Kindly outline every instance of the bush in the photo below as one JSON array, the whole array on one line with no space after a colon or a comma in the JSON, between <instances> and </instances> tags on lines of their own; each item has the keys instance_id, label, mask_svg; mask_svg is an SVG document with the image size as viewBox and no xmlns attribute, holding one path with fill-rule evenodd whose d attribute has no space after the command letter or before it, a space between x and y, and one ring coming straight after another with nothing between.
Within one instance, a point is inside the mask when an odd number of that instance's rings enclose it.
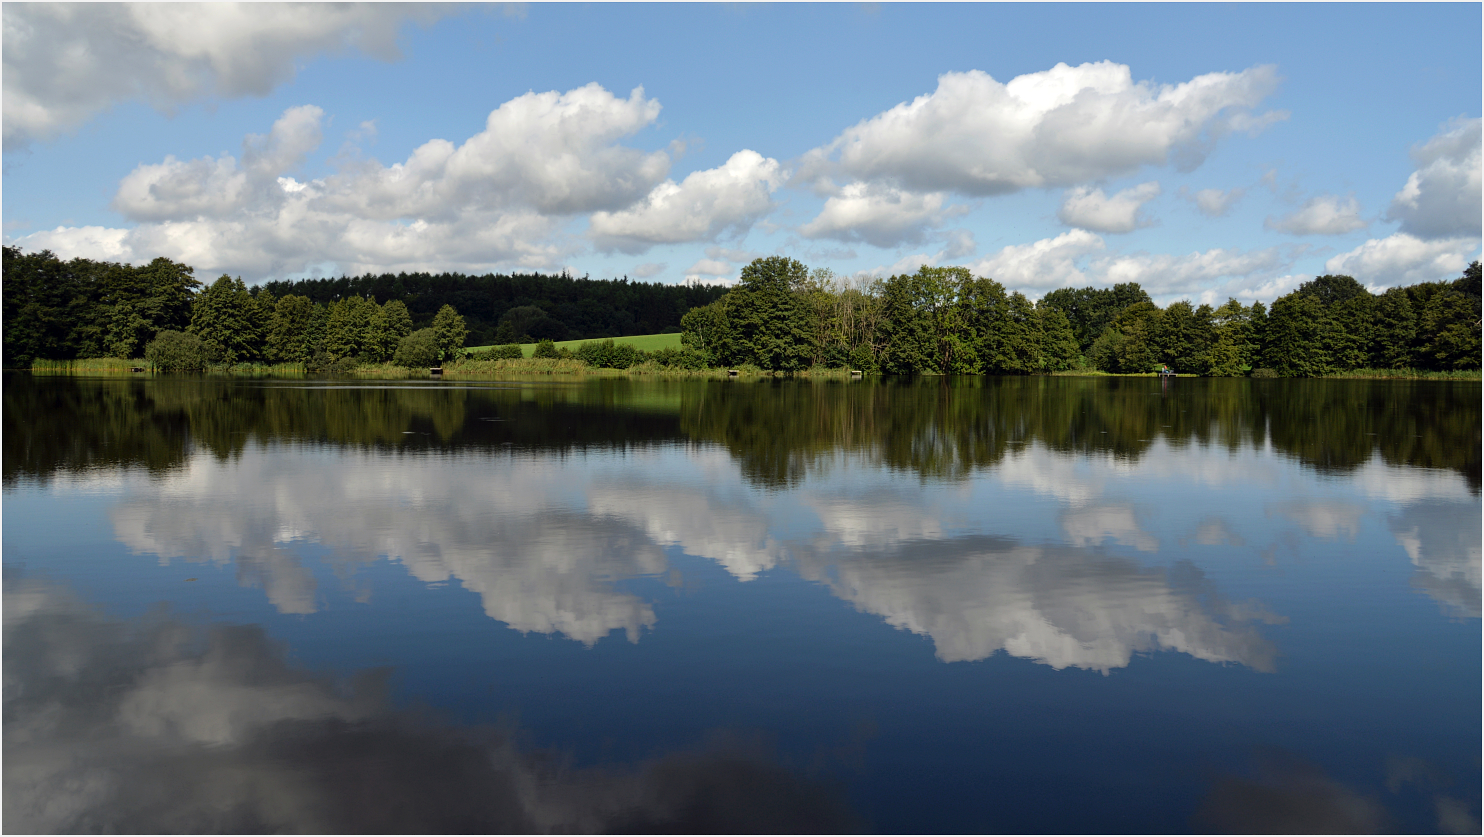
<instances>
[{"instance_id":1,"label":"bush","mask_svg":"<svg viewBox=\"0 0 1484 837\"><path fill-rule=\"evenodd\" d=\"M513 359L520 359L524 357L523 353L519 344L509 344L489 347L480 351L472 351L467 354L468 359L479 361L491 361Z\"/></svg>"},{"instance_id":2,"label":"bush","mask_svg":"<svg viewBox=\"0 0 1484 837\"><path fill-rule=\"evenodd\" d=\"M1254 378L1273 378L1282 377L1275 370L1268 368L1255 368L1251 370L1250 376Z\"/></svg>"},{"instance_id":3,"label":"bush","mask_svg":"<svg viewBox=\"0 0 1484 837\"><path fill-rule=\"evenodd\" d=\"M434 329L426 328L414 332L401 339L392 361L396 365L411 369L435 367L439 364L440 349Z\"/></svg>"},{"instance_id":4,"label":"bush","mask_svg":"<svg viewBox=\"0 0 1484 837\"><path fill-rule=\"evenodd\" d=\"M170 330L166 330L159 333L145 348L145 360L158 370L167 372L182 371L201 371L208 365L208 348L196 335Z\"/></svg>"},{"instance_id":5,"label":"bush","mask_svg":"<svg viewBox=\"0 0 1484 837\"><path fill-rule=\"evenodd\" d=\"M541 359L558 359L562 356L552 340L548 339L541 339L533 351L532 358Z\"/></svg>"},{"instance_id":6,"label":"bush","mask_svg":"<svg viewBox=\"0 0 1484 837\"><path fill-rule=\"evenodd\" d=\"M575 356L594 368L605 368L626 369L644 360L644 353L630 344L617 344L610 338L605 340L585 342L578 347Z\"/></svg>"},{"instance_id":7,"label":"bush","mask_svg":"<svg viewBox=\"0 0 1484 837\"><path fill-rule=\"evenodd\" d=\"M665 347L650 353L649 358L662 367L669 369L703 370L711 367L710 360L706 353L697 351L688 347L684 348Z\"/></svg>"},{"instance_id":8,"label":"bush","mask_svg":"<svg viewBox=\"0 0 1484 837\"><path fill-rule=\"evenodd\" d=\"M330 372L335 373L348 372L354 369L359 365L359 361L353 357L337 357L328 352L321 350L313 355L305 364L306 371L313 372Z\"/></svg>"}]
</instances>

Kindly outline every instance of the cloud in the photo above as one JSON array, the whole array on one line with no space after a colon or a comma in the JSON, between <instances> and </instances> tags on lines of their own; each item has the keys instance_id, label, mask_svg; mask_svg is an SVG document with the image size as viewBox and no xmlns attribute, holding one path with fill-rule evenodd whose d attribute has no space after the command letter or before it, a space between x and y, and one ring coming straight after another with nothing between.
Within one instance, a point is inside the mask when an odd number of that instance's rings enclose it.
<instances>
[{"instance_id":1,"label":"cloud","mask_svg":"<svg viewBox=\"0 0 1484 837\"><path fill-rule=\"evenodd\" d=\"M977 248L977 243L972 233L967 230L959 229L933 234L932 237L941 240L944 246L935 253L914 253L903 256L890 265L859 271L854 274L854 279L868 281L872 279L913 273L923 266L936 266L972 255Z\"/></svg>"},{"instance_id":2,"label":"cloud","mask_svg":"<svg viewBox=\"0 0 1484 837\"><path fill-rule=\"evenodd\" d=\"M1387 214L1388 220L1401 221L1400 232L1423 239L1448 239L1462 237L1479 237L1481 233L1481 120L1460 118L1449 122L1440 133L1410 152L1418 167L1409 177L1405 185L1394 197Z\"/></svg>"},{"instance_id":3,"label":"cloud","mask_svg":"<svg viewBox=\"0 0 1484 837\"><path fill-rule=\"evenodd\" d=\"M1267 750L1260 753L1255 777L1224 775L1217 777L1191 820L1196 831L1240 834L1389 833L1396 825L1378 799L1362 795L1350 787L1333 779L1316 766L1285 752Z\"/></svg>"},{"instance_id":4,"label":"cloud","mask_svg":"<svg viewBox=\"0 0 1484 837\"><path fill-rule=\"evenodd\" d=\"M295 194L309 187L282 175L298 168L322 140L321 121L323 110L312 105L288 108L266 136L251 135L245 139L242 165L227 154L218 159L208 157L182 162L169 155L162 164L140 165L121 181L111 207L135 221L169 221L200 217L223 218L255 205L274 201L284 193Z\"/></svg>"},{"instance_id":5,"label":"cloud","mask_svg":"<svg viewBox=\"0 0 1484 837\"><path fill-rule=\"evenodd\" d=\"M129 230L63 227L26 236L11 242L27 249L51 249L59 255L141 262L161 255L187 263L208 274L222 272L258 277L299 273L310 265L331 262L347 273L403 269L476 271L498 265L551 269L572 249L554 238L567 215L626 206L645 197L669 172L666 152L645 153L615 143L653 123L661 107L638 87L624 100L592 84L566 92L526 93L490 112L485 129L458 146L437 138L415 149L406 161L386 167L372 160L349 160L332 176L302 182L291 176L321 141L322 110L311 105L287 109L267 135L245 138L241 163L229 156L141 165L122 180L113 206L139 225Z\"/></svg>"},{"instance_id":6,"label":"cloud","mask_svg":"<svg viewBox=\"0 0 1484 837\"><path fill-rule=\"evenodd\" d=\"M1292 264L1294 251L1290 248L1270 247L1259 250L1244 251L1220 248L1182 255L1141 253L1112 255L1093 260L1091 271L1103 286L1136 281L1158 301L1193 295L1198 302L1225 301L1229 283L1218 285L1219 280L1269 276L1286 269Z\"/></svg>"},{"instance_id":7,"label":"cloud","mask_svg":"<svg viewBox=\"0 0 1484 837\"><path fill-rule=\"evenodd\" d=\"M726 276L735 272L734 265L711 259L703 259L698 261L685 271L687 275L720 276Z\"/></svg>"},{"instance_id":8,"label":"cloud","mask_svg":"<svg viewBox=\"0 0 1484 837\"><path fill-rule=\"evenodd\" d=\"M1244 195L1246 190L1240 187L1225 191L1209 188L1190 193L1187 187L1181 187L1180 196L1192 201L1203 215L1214 218L1226 215L1234 203Z\"/></svg>"},{"instance_id":9,"label":"cloud","mask_svg":"<svg viewBox=\"0 0 1484 837\"><path fill-rule=\"evenodd\" d=\"M967 212L966 206L946 204L946 194L939 192L921 194L860 182L845 185L836 195L829 197L819 215L799 228L799 233L809 239L825 238L845 242L863 242L884 248L921 243L926 229L940 224L949 217Z\"/></svg>"},{"instance_id":10,"label":"cloud","mask_svg":"<svg viewBox=\"0 0 1484 837\"><path fill-rule=\"evenodd\" d=\"M1255 278L1267 278L1291 265L1296 250L1274 247L1252 251L1217 249L1181 255L1140 253L1107 255L1104 239L1090 232L1076 228L1055 237L1021 245L1011 245L968 265L978 275L996 279L1008 288L1036 292L1063 287L1087 285L1103 286L1136 281L1157 301L1194 296L1201 302L1225 300L1223 294Z\"/></svg>"},{"instance_id":11,"label":"cloud","mask_svg":"<svg viewBox=\"0 0 1484 837\"><path fill-rule=\"evenodd\" d=\"M649 278L663 273L667 267L667 263L661 263L648 262L639 265L629 271L639 278Z\"/></svg>"},{"instance_id":12,"label":"cloud","mask_svg":"<svg viewBox=\"0 0 1484 837\"><path fill-rule=\"evenodd\" d=\"M1077 260L1106 248L1101 237L1081 229L1075 229L1049 239L1044 239L1027 244L1006 246L998 252L971 263L970 268L975 274L995 279L1008 288L1046 289L1071 286L1087 282L1088 278L1076 265Z\"/></svg>"},{"instance_id":13,"label":"cloud","mask_svg":"<svg viewBox=\"0 0 1484 837\"><path fill-rule=\"evenodd\" d=\"M1481 614L1481 528L1477 505L1466 501L1406 504L1388 518L1389 528L1416 568L1411 584L1440 603L1451 616L1478 619Z\"/></svg>"},{"instance_id":14,"label":"cloud","mask_svg":"<svg viewBox=\"0 0 1484 837\"><path fill-rule=\"evenodd\" d=\"M1264 222L1264 228L1296 235L1336 235L1348 233L1367 227L1367 222L1360 218L1360 205L1352 195L1342 201L1338 196L1320 195L1312 198L1296 211L1278 219L1269 216Z\"/></svg>"},{"instance_id":15,"label":"cloud","mask_svg":"<svg viewBox=\"0 0 1484 837\"><path fill-rule=\"evenodd\" d=\"M474 210L523 206L544 214L561 215L622 208L641 198L666 176L671 161L664 151L646 153L613 144L653 124L661 110L659 102L644 97L642 86L622 100L595 83L565 92L528 93L504 103L488 115L485 128L457 147L443 139L432 140L414 150L406 162L385 168L374 162L348 164L348 170L327 179L323 203L363 218L392 219L412 217L446 219Z\"/></svg>"},{"instance_id":16,"label":"cloud","mask_svg":"<svg viewBox=\"0 0 1484 837\"><path fill-rule=\"evenodd\" d=\"M1479 238L1423 239L1404 233L1397 233L1381 239L1371 239L1353 250L1333 257L1325 262L1327 273L1351 275L1370 287L1381 288L1456 278L1471 260L1478 258Z\"/></svg>"},{"instance_id":17,"label":"cloud","mask_svg":"<svg viewBox=\"0 0 1484 837\"><path fill-rule=\"evenodd\" d=\"M1321 539L1336 539L1342 537L1353 543L1359 532L1361 520L1368 513L1365 506L1343 501L1305 501L1301 500L1278 505L1271 505L1266 509L1269 515L1280 515L1298 524L1312 536Z\"/></svg>"},{"instance_id":18,"label":"cloud","mask_svg":"<svg viewBox=\"0 0 1484 837\"><path fill-rule=\"evenodd\" d=\"M589 235L600 250L609 252L642 253L654 245L714 240L728 229L742 235L760 218L773 208L771 195L783 178L779 162L750 150L736 152L722 167L690 173L678 186L672 180L659 184L635 206L615 212L602 211L594 213L590 219Z\"/></svg>"},{"instance_id":19,"label":"cloud","mask_svg":"<svg viewBox=\"0 0 1484 837\"><path fill-rule=\"evenodd\" d=\"M671 752L637 764L575 769L561 754L522 751L504 731L448 726L393 707L387 697L386 671L366 671L342 681L289 665L285 650L255 626L216 626L204 629L157 615L129 621L108 620L61 588L24 581L6 585L4 597L5 754L3 828L12 833L64 833L93 830L116 833L455 833L667 833L861 831L861 824L835 789L785 770L766 748L748 740L717 737L714 746Z\"/></svg>"},{"instance_id":20,"label":"cloud","mask_svg":"<svg viewBox=\"0 0 1484 837\"><path fill-rule=\"evenodd\" d=\"M1175 650L1209 662L1236 662L1264 672L1274 670L1277 649L1256 630L1252 622L1282 623L1255 603L1226 603L1200 571L1184 561L1171 570L1141 568L1129 559L1105 555L1091 549L1024 545L1009 539L982 537L901 541L884 550L855 547L826 554L800 554L801 573L820 582L864 612L878 614L891 626L932 638L939 659L948 662L983 660L1001 651L1060 669L1074 667L1104 672L1128 666L1134 654Z\"/></svg>"},{"instance_id":21,"label":"cloud","mask_svg":"<svg viewBox=\"0 0 1484 837\"><path fill-rule=\"evenodd\" d=\"M1444 130L1410 152L1418 166L1388 208L1387 220L1401 221L1399 232L1379 239L1371 239L1353 250L1333 257L1325 263L1326 272L1351 275L1373 289L1455 278L1470 261L1479 258L1481 227L1481 120L1458 118L1444 126Z\"/></svg>"},{"instance_id":22,"label":"cloud","mask_svg":"<svg viewBox=\"0 0 1484 837\"><path fill-rule=\"evenodd\" d=\"M195 3L187 4L113 3L8 4L3 10L3 144L7 151L72 130L116 102L138 98L161 110L211 97L263 96L292 77L306 59L354 50L388 62L399 58L396 36L406 22L429 24L449 11L437 5L360 3L320 4Z\"/></svg>"},{"instance_id":23,"label":"cloud","mask_svg":"<svg viewBox=\"0 0 1484 837\"><path fill-rule=\"evenodd\" d=\"M1158 182L1150 181L1121 191L1109 198L1101 190L1082 186L1068 191L1058 212L1058 217L1063 223L1073 227L1104 233L1127 233L1151 223L1147 218L1139 217L1144 204L1158 196L1161 191Z\"/></svg>"},{"instance_id":24,"label":"cloud","mask_svg":"<svg viewBox=\"0 0 1484 837\"><path fill-rule=\"evenodd\" d=\"M1106 540L1133 547L1144 552L1156 552L1160 549L1158 539L1144 531L1137 521L1133 507L1126 504L1099 504L1068 509L1061 514L1061 523L1068 542L1075 546L1088 547L1099 546Z\"/></svg>"},{"instance_id":25,"label":"cloud","mask_svg":"<svg viewBox=\"0 0 1484 837\"><path fill-rule=\"evenodd\" d=\"M589 645L618 630L634 642L657 621L652 606L635 595L615 589L611 580L661 572L667 566L659 549L644 533L614 518L584 514L556 501L557 486L539 472L520 468L505 481L490 482L460 468L448 472L434 460L418 459L403 463L394 482L379 476L374 457L354 455L331 466L319 457L282 458L250 450L232 464L203 453L190 457L180 469L110 510L116 538L134 552L155 555L163 559L236 565L239 583L262 587L281 613L314 613L316 584L296 553L306 539L327 546L346 569L383 558L403 564L412 576L428 584L455 579L480 597L485 614L517 631L559 635Z\"/></svg>"},{"instance_id":26,"label":"cloud","mask_svg":"<svg viewBox=\"0 0 1484 837\"><path fill-rule=\"evenodd\" d=\"M1233 130L1257 132L1284 113L1252 114L1252 110L1278 86L1274 68L1261 66L1235 73L1213 72L1174 86L1132 81L1130 67L1105 61L1072 67L1063 64L1001 83L980 70L940 75L936 90L863 121L841 133L833 142L805 154L798 176L808 183L837 171L855 179L920 193L945 191L977 196L1004 194L1030 188L1069 186L1128 174L1146 165L1174 164L1186 171L1199 164L1221 136Z\"/></svg>"}]
</instances>

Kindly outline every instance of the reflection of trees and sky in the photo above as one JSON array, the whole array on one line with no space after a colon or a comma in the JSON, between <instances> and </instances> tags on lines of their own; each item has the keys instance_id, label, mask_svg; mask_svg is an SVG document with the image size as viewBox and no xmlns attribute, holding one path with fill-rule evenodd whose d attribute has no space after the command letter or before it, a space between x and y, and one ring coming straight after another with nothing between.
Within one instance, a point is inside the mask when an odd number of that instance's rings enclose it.
<instances>
[{"instance_id":1,"label":"reflection of trees and sky","mask_svg":"<svg viewBox=\"0 0 1484 837\"><path fill-rule=\"evenodd\" d=\"M407 821L412 830L448 830L454 821L521 830L710 827L693 801L675 802L662 774L674 764L743 764L674 794L744 793L753 784L815 827L909 831L1263 830L1243 799L1319 821L1423 831L1478 823L1480 501L1479 385L1435 382L983 378L965 382L640 382L624 380L443 386L408 383L8 378L4 391L7 829L145 823L170 806L106 777L139 758L151 771L205 771L172 821L194 829L351 826L342 789L275 791L286 781L268 768L283 752L397 751L412 737L458 759L495 763L502 782L548 786L550 797ZM108 694L66 721L46 720L72 686ZM696 743L749 729L771 742L744 755ZM65 766L64 755L99 737L118 755L111 761ZM334 680L389 666L388 697ZM237 814L205 802L221 781L241 797ZM1271 786L1315 788L1307 798L1261 800ZM497 724L499 741L462 737L465 724ZM40 789L105 776L62 800ZM569 765L558 779L536 763L549 749ZM446 715L446 722L405 718L403 704ZM1396 759L1413 759L1415 780L1396 780Z\"/></svg>"}]
</instances>

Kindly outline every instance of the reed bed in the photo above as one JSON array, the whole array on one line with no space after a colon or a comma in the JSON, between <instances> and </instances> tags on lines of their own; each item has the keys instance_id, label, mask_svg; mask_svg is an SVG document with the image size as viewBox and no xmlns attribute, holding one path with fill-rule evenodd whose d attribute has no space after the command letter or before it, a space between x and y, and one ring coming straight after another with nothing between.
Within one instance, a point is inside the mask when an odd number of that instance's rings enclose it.
<instances>
[{"instance_id":1,"label":"reed bed","mask_svg":"<svg viewBox=\"0 0 1484 837\"><path fill-rule=\"evenodd\" d=\"M1435 371L1408 369L1356 369L1322 376L1328 378L1363 379L1449 380L1481 381L1481 373L1480 369Z\"/></svg>"},{"instance_id":2,"label":"reed bed","mask_svg":"<svg viewBox=\"0 0 1484 837\"><path fill-rule=\"evenodd\" d=\"M149 365L142 359L101 358L91 359L59 360L36 359L30 368L33 373L71 374L102 372L120 372L127 373L136 367L148 369Z\"/></svg>"}]
</instances>

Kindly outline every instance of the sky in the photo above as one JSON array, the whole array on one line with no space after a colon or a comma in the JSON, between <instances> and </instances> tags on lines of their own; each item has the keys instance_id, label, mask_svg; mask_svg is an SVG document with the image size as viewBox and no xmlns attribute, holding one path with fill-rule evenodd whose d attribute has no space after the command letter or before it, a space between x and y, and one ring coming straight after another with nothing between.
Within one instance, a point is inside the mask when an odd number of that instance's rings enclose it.
<instances>
[{"instance_id":1,"label":"sky","mask_svg":"<svg viewBox=\"0 0 1484 837\"><path fill-rule=\"evenodd\" d=\"M1036 299L1053 289L1137 282L1159 302L1270 301L1320 273L1348 273L1372 289L1454 278L1481 252L1481 4L450 4L3 4L3 240L26 251L141 264L161 255L194 266L197 279L236 275L247 281L407 271L549 272L666 282L732 282L751 259L780 254L853 281L914 271L921 265L962 266Z\"/></svg>"}]
</instances>

